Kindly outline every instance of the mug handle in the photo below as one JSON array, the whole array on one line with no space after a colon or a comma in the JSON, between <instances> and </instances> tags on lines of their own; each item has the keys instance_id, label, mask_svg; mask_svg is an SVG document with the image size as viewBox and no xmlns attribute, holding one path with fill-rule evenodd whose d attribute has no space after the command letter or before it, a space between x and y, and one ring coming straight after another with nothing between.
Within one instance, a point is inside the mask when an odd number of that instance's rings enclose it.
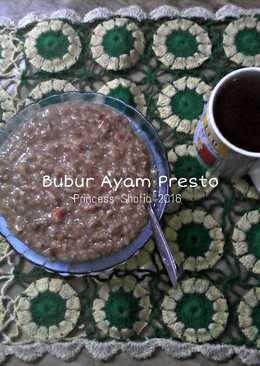
<instances>
[{"instance_id":1,"label":"mug handle","mask_svg":"<svg viewBox=\"0 0 260 366\"><path fill-rule=\"evenodd\" d=\"M248 173L255 187L260 194L260 160L259 160L250 168Z\"/></svg>"}]
</instances>

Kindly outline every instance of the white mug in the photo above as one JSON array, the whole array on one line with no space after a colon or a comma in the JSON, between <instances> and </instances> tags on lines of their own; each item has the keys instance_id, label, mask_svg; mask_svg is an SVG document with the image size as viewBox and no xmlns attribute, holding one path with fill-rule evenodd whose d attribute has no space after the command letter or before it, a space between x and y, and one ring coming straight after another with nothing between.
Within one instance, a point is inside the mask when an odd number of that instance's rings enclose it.
<instances>
[{"instance_id":1,"label":"white mug","mask_svg":"<svg viewBox=\"0 0 260 366\"><path fill-rule=\"evenodd\" d=\"M206 106L194 133L194 143L199 161L214 175L221 176L236 177L240 177L248 173L257 189L260 193L260 152L251 152L236 146L226 139L217 126L218 121L215 120L214 113L214 105L216 97L223 86L228 82L233 79L239 82L239 78L243 73L243 77L247 74L251 76L256 73L260 76L260 68L254 67L245 68L236 70L228 74L220 80L213 90Z\"/></svg>"}]
</instances>

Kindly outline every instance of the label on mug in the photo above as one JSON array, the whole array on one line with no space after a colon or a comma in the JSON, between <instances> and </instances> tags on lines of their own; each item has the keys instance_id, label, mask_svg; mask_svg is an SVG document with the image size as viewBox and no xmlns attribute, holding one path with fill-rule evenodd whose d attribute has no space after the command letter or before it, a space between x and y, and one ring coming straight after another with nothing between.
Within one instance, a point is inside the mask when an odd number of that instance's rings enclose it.
<instances>
[{"instance_id":1,"label":"label on mug","mask_svg":"<svg viewBox=\"0 0 260 366\"><path fill-rule=\"evenodd\" d=\"M207 105L204 111L195 130L194 135L194 139L193 141L197 152L197 156L200 162L208 169L214 174L226 176L235 175L235 176L244 174L245 166L248 168L249 162L252 163L252 158L251 161L246 157L238 154L232 150L218 138L211 125L208 116Z\"/></svg>"}]
</instances>

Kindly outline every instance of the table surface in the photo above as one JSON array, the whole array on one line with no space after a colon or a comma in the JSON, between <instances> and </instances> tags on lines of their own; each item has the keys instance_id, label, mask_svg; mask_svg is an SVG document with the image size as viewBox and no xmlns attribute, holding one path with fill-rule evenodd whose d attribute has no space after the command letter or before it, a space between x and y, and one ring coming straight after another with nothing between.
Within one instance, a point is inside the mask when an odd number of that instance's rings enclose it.
<instances>
[{"instance_id":1,"label":"table surface","mask_svg":"<svg viewBox=\"0 0 260 366\"><path fill-rule=\"evenodd\" d=\"M210 10L215 11L219 8L229 3L247 8L256 8L260 6L260 0L235 0L231 2L224 0L209 0L205 1L197 0L151 0L147 1L143 0L136 0L132 1L128 0L46 0L21 0L18 2L15 0L0 0L0 12L1 16L6 16L16 20L33 11L39 11L48 14L58 9L67 8L73 9L82 15L96 7L107 7L114 11L120 8L132 5L138 5L148 12L157 7L163 5L170 5L182 9L194 6L204 6ZM205 359L200 355L188 360L176 360L162 352L158 351L151 359L146 359L141 362L133 359L124 354L119 355L105 364L108 365L118 366L123 364L126 366L136 366L141 364L143 366L157 366L161 365L174 366L217 366L221 365L230 366L236 366L241 365L238 359L234 359L228 362L219 364ZM80 366L84 365L93 366L99 366L104 365L104 362L95 361L88 356L84 351L74 361L66 363L51 356L46 356L36 364L40 366L47 366L51 365L60 366L68 365L73 366ZM12 357L5 365L12 366L28 365Z\"/></svg>"}]
</instances>

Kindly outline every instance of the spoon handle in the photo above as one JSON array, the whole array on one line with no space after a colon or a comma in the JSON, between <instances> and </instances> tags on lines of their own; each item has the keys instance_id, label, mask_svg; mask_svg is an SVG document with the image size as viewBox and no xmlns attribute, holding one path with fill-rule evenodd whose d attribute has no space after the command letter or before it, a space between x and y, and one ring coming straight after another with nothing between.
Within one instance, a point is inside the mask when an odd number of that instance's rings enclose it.
<instances>
[{"instance_id":1,"label":"spoon handle","mask_svg":"<svg viewBox=\"0 0 260 366\"><path fill-rule=\"evenodd\" d=\"M157 248L161 257L163 263L168 273L170 279L174 288L176 288L177 284L177 267L175 261L169 248L163 232L160 226L160 224L153 209L151 205L149 205L149 214L154 233L154 234L156 241Z\"/></svg>"}]
</instances>

